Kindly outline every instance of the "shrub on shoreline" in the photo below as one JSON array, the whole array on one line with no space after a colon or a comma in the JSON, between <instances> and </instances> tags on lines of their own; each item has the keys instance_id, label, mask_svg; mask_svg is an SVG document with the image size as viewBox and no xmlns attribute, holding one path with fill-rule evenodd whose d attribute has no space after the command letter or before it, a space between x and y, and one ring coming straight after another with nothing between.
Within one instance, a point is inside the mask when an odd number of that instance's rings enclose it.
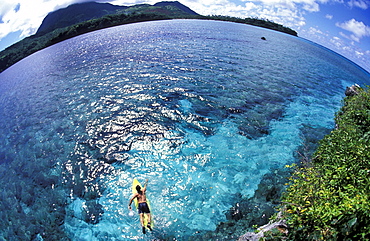
<instances>
[{"instance_id":1,"label":"shrub on shoreline","mask_svg":"<svg viewBox=\"0 0 370 241\"><path fill-rule=\"evenodd\" d=\"M334 130L322 140L311 162L300 167L295 166L295 172L290 181L290 185L282 199L285 209L285 215L287 222L291 228L289 238L293 240L349 240L370 239L370 90L362 90L355 96L345 98L343 106L336 116L337 129Z\"/></svg>"}]
</instances>

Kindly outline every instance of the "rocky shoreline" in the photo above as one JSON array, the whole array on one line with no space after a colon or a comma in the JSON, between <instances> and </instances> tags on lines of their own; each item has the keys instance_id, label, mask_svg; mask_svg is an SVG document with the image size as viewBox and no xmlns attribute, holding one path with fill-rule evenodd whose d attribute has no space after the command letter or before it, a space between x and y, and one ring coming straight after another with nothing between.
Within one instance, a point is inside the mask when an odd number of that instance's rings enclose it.
<instances>
[{"instance_id":1,"label":"rocky shoreline","mask_svg":"<svg viewBox=\"0 0 370 241\"><path fill-rule=\"evenodd\" d=\"M284 226L284 222L278 218L277 208L281 203L281 196L286 189L288 181L288 177L292 175L291 169L283 167L283 168L272 170L269 173L265 174L253 196L249 198L244 198L238 193L235 198L235 205L225 213L227 221L219 223L215 231L201 232L189 239L190 240L248 240L250 241L257 240L264 235L257 232L273 229L273 232L288 232ZM324 128L316 128L308 126L301 127L302 143L294 154L297 164L307 162L318 146L318 142L331 130ZM273 215L277 215L276 221L269 221Z\"/></svg>"},{"instance_id":2,"label":"rocky shoreline","mask_svg":"<svg viewBox=\"0 0 370 241\"><path fill-rule=\"evenodd\" d=\"M220 223L215 231L202 232L195 236L191 237L191 240L236 240L247 232L254 232L256 226L261 226L267 224L272 216L276 213L276 208L280 203L280 198L282 193L285 189L285 183L287 182L287 178L290 174L290 170L284 168L275 170L270 173L265 174L262 180L258 186L258 188L253 197L249 198L242 198L240 194L236 196L236 204L225 213L227 220L228 221Z\"/></svg>"}]
</instances>

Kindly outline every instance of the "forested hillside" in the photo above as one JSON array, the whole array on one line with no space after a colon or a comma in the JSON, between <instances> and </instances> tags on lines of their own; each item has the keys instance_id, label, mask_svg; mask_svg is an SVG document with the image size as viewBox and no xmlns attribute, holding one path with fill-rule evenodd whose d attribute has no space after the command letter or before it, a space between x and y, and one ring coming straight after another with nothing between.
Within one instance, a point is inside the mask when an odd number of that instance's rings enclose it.
<instances>
[{"instance_id":1,"label":"forested hillside","mask_svg":"<svg viewBox=\"0 0 370 241\"><path fill-rule=\"evenodd\" d=\"M270 21L253 18L240 18L224 16L203 16L198 14L180 3L176 1L174 2L161 2L154 5L144 4L136 5L129 7L117 6L99 3L76 4L49 14L44 20L36 34L26 38L0 52L0 73L22 59L38 51L54 44L79 35L104 28L116 26L124 24L147 21L171 19L201 19L227 21L253 25L278 31L297 36L297 33L291 29Z\"/></svg>"}]
</instances>

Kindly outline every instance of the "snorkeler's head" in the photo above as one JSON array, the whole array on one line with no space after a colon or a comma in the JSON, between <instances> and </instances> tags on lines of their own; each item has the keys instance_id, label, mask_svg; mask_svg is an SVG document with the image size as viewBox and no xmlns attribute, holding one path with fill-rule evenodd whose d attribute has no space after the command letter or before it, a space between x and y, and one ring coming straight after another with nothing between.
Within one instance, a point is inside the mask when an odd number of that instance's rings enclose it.
<instances>
[{"instance_id":1,"label":"snorkeler's head","mask_svg":"<svg viewBox=\"0 0 370 241\"><path fill-rule=\"evenodd\" d=\"M139 194L141 194L141 189L140 185L138 185L137 184L136 189Z\"/></svg>"}]
</instances>

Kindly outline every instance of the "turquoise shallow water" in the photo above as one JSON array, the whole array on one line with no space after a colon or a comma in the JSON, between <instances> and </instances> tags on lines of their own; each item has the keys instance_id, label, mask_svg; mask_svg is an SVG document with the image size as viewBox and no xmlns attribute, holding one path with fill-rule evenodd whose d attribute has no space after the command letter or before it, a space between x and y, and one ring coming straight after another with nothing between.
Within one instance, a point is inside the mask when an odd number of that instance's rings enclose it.
<instances>
[{"instance_id":1,"label":"turquoise shallow water","mask_svg":"<svg viewBox=\"0 0 370 241\"><path fill-rule=\"evenodd\" d=\"M302 136L305 128L329 129L334 127L333 116L340 106L346 86L356 83L362 85L370 83L369 75L349 61L325 49L298 38L264 29L234 23L194 20L176 20L151 22L127 25L94 32L71 39L43 50L23 60L0 74L0 181L3 191L1 197L0 238L19 240L42 238L49 240L67 236L73 240L138 240L143 238L137 217L129 217L127 206L131 193L131 182L135 177L142 181L149 179L148 194L151 201L156 224L155 231L145 236L147 240L173 237L181 241L201 231L215 230L218 223L226 220L224 213L234 204L234 197L240 193L245 197L252 196L263 176L273 169L280 168L295 161L295 152L302 143ZM260 40L263 35L268 41Z\"/></svg>"}]
</instances>

